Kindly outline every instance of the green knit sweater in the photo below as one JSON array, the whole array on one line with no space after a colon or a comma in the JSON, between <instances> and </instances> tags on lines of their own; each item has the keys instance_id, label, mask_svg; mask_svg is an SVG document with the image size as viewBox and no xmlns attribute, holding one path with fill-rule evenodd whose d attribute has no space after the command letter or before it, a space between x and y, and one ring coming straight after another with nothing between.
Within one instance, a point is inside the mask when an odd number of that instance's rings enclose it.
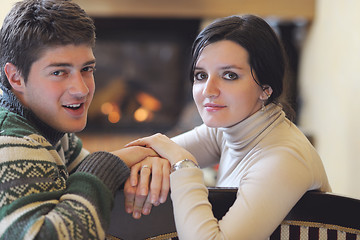
<instances>
[{"instance_id":1,"label":"green knit sweater","mask_svg":"<svg viewBox=\"0 0 360 240\"><path fill-rule=\"evenodd\" d=\"M80 140L72 133L61 133L43 123L30 111L21 105L12 92L2 87L4 92L0 99L0 235L0 239L104 239L106 229L108 225L115 191L122 185L129 176L130 170L117 156L106 152L96 152L91 154L83 148Z\"/></svg>"}]
</instances>

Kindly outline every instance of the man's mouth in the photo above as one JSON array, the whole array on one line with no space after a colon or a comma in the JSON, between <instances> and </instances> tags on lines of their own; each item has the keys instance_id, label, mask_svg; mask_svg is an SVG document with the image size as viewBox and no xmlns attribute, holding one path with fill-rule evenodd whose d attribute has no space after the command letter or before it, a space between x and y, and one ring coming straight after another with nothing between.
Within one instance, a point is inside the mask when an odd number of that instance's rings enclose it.
<instances>
[{"instance_id":1,"label":"man's mouth","mask_svg":"<svg viewBox=\"0 0 360 240\"><path fill-rule=\"evenodd\" d=\"M63 105L63 107L68 108L74 110L76 110L80 108L81 107L83 103L79 104L75 104Z\"/></svg>"}]
</instances>

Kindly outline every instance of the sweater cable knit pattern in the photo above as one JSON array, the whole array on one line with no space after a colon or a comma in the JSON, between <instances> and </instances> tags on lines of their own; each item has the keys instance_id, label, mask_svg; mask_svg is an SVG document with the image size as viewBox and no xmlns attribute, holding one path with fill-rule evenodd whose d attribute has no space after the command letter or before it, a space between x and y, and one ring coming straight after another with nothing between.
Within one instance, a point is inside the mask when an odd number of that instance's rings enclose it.
<instances>
[{"instance_id":1,"label":"sweater cable knit pattern","mask_svg":"<svg viewBox=\"0 0 360 240\"><path fill-rule=\"evenodd\" d=\"M116 156L107 152L100 152L90 153L82 148L82 144L75 134L59 132L38 119L31 111L23 106L12 92L1 85L3 93L0 97L0 239L104 239L113 202L114 192L123 184L130 174L129 168Z\"/></svg>"}]
</instances>

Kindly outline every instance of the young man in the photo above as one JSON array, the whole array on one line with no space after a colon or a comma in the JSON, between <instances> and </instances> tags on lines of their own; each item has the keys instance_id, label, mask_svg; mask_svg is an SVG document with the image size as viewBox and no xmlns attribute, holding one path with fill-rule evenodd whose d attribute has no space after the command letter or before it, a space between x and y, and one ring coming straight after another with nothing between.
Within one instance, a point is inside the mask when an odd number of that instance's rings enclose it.
<instances>
[{"instance_id":1,"label":"young man","mask_svg":"<svg viewBox=\"0 0 360 240\"><path fill-rule=\"evenodd\" d=\"M5 19L0 32L0 46L1 88L3 92L0 98L0 239L104 239L115 191L126 181L130 173L129 167L140 161L156 155L152 150L141 148L126 148L111 153L107 152L90 153L82 148L81 142L74 133L82 130L86 126L87 111L93 97L95 87L93 75L95 60L92 49L95 43L95 29L92 19L77 5L67 0L25 0L15 5Z\"/></svg>"}]
</instances>

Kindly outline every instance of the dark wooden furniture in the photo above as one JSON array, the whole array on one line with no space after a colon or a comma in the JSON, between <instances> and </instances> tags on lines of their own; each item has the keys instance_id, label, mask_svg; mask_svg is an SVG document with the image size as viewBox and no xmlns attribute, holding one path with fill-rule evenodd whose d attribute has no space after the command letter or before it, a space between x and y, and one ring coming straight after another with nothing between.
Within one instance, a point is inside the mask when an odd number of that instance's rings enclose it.
<instances>
[{"instance_id":1,"label":"dark wooden furniture","mask_svg":"<svg viewBox=\"0 0 360 240\"><path fill-rule=\"evenodd\" d=\"M270 240L298 240L303 239L316 240L325 239L329 240L336 239L353 240L360 239L360 200L330 193L315 191L309 191L302 197L289 213L281 224L270 237ZM167 202L159 206L152 209L152 213L148 216L144 216L139 220L134 219L124 211L124 206L123 193L119 191L115 200L115 206L112 212L110 228L107 237L109 239L122 239L126 240L149 239L177 239L176 229L173 217L172 203L169 197ZM209 188L209 200L213 207L214 216L219 220L223 217L236 198L237 188Z\"/></svg>"}]
</instances>

